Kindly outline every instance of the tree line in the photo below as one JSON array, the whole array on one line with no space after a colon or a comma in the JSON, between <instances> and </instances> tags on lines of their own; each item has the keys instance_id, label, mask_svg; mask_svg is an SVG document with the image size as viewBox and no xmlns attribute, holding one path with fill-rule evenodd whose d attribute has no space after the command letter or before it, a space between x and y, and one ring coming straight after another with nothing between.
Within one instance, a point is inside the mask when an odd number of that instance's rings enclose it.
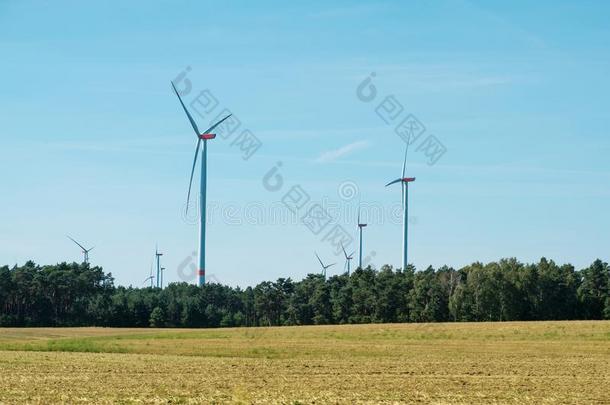
<instances>
[{"instance_id":1,"label":"tree line","mask_svg":"<svg viewBox=\"0 0 610 405\"><path fill-rule=\"evenodd\" d=\"M172 283L163 289L116 286L111 274L98 267L74 263L40 266L30 261L21 266L0 267L0 326L209 327L416 322L610 319L610 269L607 263L597 260L588 267L578 271L570 264L559 265L543 257L538 263L525 264L511 258L485 264L477 262L457 270L447 266L419 271L410 266L405 271L384 265L378 271L369 267L326 278L319 274L309 274L301 282L282 277L274 282L264 281L254 287L236 288L213 283L200 287L185 283Z\"/></svg>"}]
</instances>

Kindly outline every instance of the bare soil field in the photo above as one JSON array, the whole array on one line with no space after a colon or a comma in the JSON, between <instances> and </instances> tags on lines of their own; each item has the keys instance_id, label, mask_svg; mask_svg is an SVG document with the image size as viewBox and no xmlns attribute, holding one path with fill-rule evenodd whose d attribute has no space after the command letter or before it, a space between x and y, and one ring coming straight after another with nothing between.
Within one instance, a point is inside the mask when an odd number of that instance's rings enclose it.
<instances>
[{"instance_id":1,"label":"bare soil field","mask_svg":"<svg viewBox=\"0 0 610 405\"><path fill-rule=\"evenodd\" d=\"M388 324L267 328L183 329L32 328L0 328L0 403L284 403L288 404L331 403L537 403L610 403L610 322L569 322L462 323L448 324Z\"/></svg>"}]
</instances>

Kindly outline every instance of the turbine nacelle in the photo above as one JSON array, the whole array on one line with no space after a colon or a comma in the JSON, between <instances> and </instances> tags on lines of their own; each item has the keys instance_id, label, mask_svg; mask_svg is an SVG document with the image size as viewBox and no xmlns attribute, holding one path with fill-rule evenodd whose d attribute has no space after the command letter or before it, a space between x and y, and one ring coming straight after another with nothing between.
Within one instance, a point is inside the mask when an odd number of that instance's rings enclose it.
<instances>
[{"instance_id":1,"label":"turbine nacelle","mask_svg":"<svg viewBox=\"0 0 610 405\"><path fill-rule=\"evenodd\" d=\"M198 135L198 138L205 141L213 139L217 136L215 135L217 134L206 133Z\"/></svg>"}]
</instances>

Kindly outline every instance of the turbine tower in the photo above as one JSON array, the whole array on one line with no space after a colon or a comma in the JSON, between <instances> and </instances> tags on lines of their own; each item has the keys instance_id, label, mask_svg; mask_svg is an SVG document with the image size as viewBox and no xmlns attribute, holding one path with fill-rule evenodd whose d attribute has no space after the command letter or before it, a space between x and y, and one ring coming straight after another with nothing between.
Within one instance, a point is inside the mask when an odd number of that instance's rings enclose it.
<instances>
[{"instance_id":1,"label":"turbine tower","mask_svg":"<svg viewBox=\"0 0 610 405\"><path fill-rule=\"evenodd\" d=\"M95 248L93 247L87 249L82 245L74 239L68 235L66 235L67 237L82 249L82 252L84 256L84 263L88 264L89 262L89 252Z\"/></svg>"},{"instance_id":2,"label":"turbine tower","mask_svg":"<svg viewBox=\"0 0 610 405\"><path fill-rule=\"evenodd\" d=\"M363 232L363 228L367 226L367 224L365 223L361 223L360 208L359 206L358 214L358 218L359 238L359 259L358 268L362 268L363 247L363 237L362 239Z\"/></svg>"},{"instance_id":3,"label":"turbine tower","mask_svg":"<svg viewBox=\"0 0 610 405\"><path fill-rule=\"evenodd\" d=\"M172 86L189 121L196 135L197 139L195 154L192 167L187 198L187 213L193 177L200 149L202 149L201 175L200 178L200 197L199 201L200 207L199 246L198 275L198 282L199 286L205 285L205 248L206 226L206 191L207 169L207 141L215 138L217 135L210 132L232 115L228 115L213 125L201 134L191 115L182 100L173 82Z\"/></svg>"},{"instance_id":4,"label":"turbine tower","mask_svg":"<svg viewBox=\"0 0 610 405\"><path fill-rule=\"evenodd\" d=\"M314 252L322 268L322 274L326 280L326 270L330 267L336 264L337 263L333 263L328 265L324 265L324 264L316 252Z\"/></svg>"},{"instance_id":5,"label":"turbine tower","mask_svg":"<svg viewBox=\"0 0 610 405\"><path fill-rule=\"evenodd\" d=\"M386 187L396 183L401 183L402 189L403 218L403 245L402 270L405 271L407 267L408 263L408 248L407 250L408 244L408 184L415 181L415 177L406 177L406 166L407 162L408 144L407 146L404 158L401 177L386 184Z\"/></svg>"},{"instance_id":6,"label":"turbine tower","mask_svg":"<svg viewBox=\"0 0 610 405\"><path fill-rule=\"evenodd\" d=\"M352 252L349 256L345 250L343 244L341 244L341 245L346 261L344 268L345 269L347 269L348 276L350 274L351 268L351 261L355 252Z\"/></svg>"},{"instance_id":7,"label":"turbine tower","mask_svg":"<svg viewBox=\"0 0 610 405\"><path fill-rule=\"evenodd\" d=\"M160 274L161 270L160 263L160 257L164 254L158 251L158 246L156 246L155 254L156 260L156 265L157 269L156 274L156 281L157 279L156 285L159 289L160 285L160 279L161 281Z\"/></svg>"},{"instance_id":8,"label":"turbine tower","mask_svg":"<svg viewBox=\"0 0 610 405\"><path fill-rule=\"evenodd\" d=\"M165 267L161 267L160 270L160 279L161 289L163 289L163 273L166 268Z\"/></svg>"}]
</instances>

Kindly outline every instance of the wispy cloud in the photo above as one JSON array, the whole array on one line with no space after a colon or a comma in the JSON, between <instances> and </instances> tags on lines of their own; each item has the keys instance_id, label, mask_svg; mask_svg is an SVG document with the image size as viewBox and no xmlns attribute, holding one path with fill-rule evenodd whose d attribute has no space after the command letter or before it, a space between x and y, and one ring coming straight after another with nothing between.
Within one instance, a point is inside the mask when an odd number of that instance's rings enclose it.
<instances>
[{"instance_id":1,"label":"wispy cloud","mask_svg":"<svg viewBox=\"0 0 610 405\"><path fill-rule=\"evenodd\" d=\"M308 13L310 18L343 18L359 16L369 16L371 13L390 10L392 8L387 4L379 2L374 4L359 4L342 7L333 7Z\"/></svg>"},{"instance_id":2,"label":"wispy cloud","mask_svg":"<svg viewBox=\"0 0 610 405\"><path fill-rule=\"evenodd\" d=\"M364 149L369 146L369 142L362 140L348 144L337 149L326 151L321 154L316 160L319 163L325 163L332 162L342 157L344 157L358 150Z\"/></svg>"}]
</instances>

